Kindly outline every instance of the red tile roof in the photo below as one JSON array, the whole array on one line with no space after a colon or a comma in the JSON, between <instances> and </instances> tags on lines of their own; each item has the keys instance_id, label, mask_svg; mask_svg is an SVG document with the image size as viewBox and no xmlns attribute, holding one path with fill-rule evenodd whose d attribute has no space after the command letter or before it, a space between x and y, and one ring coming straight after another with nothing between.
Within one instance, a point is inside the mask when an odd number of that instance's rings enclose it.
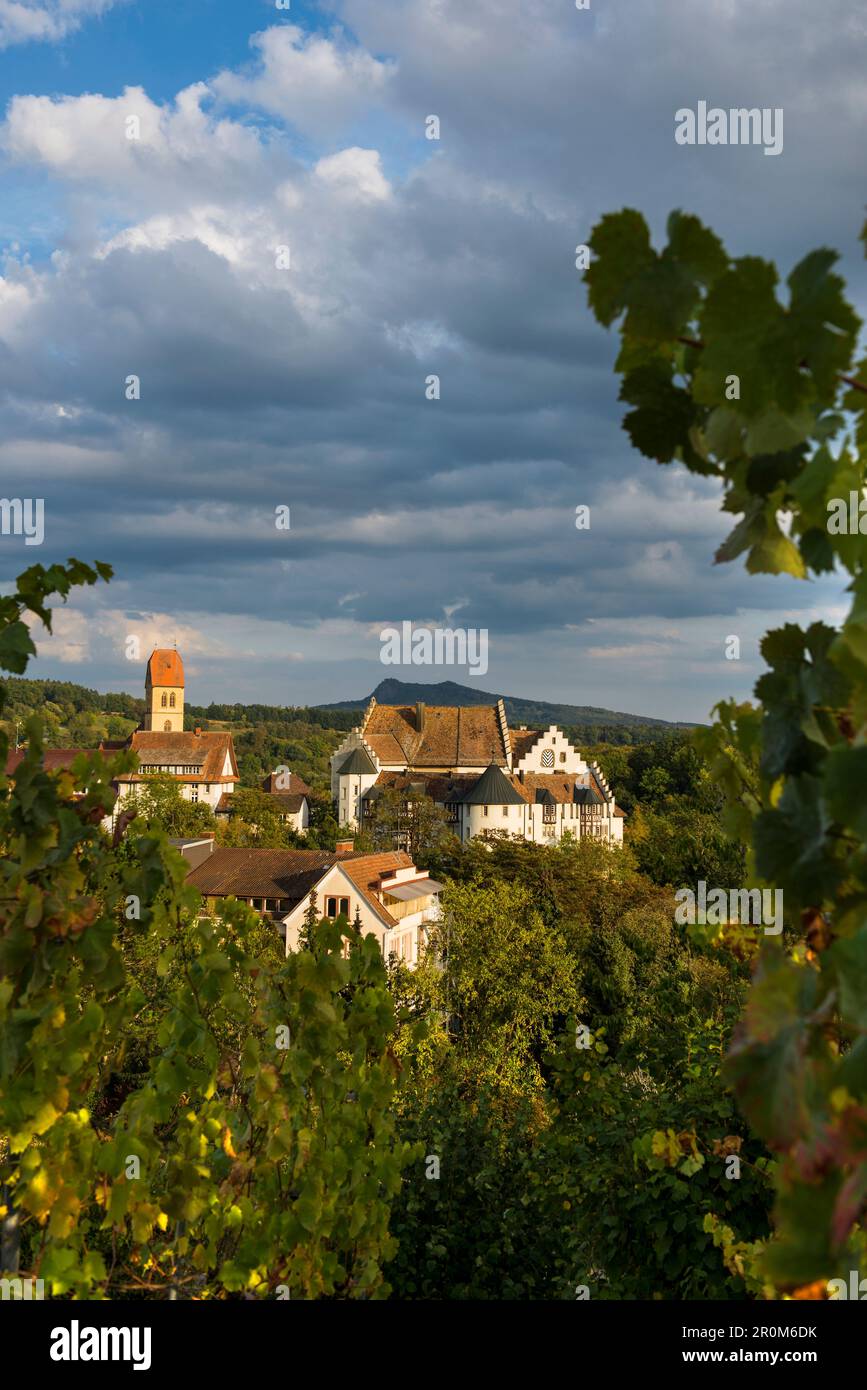
<instances>
[{"instance_id":1,"label":"red tile roof","mask_svg":"<svg viewBox=\"0 0 867 1390\"><path fill-rule=\"evenodd\" d=\"M388 926L394 925L394 920L376 897L375 890L381 875L414 865L411 857L403 851L392 851L371 855L358 852L339 854L332 851L277 849L250 849L224 847L216 849L187 875L187 883L195 887L206 897L273 898L288 900L295 905L304 899L333 865L340 864L379 918Z\"/></svg>"},{"instance_id":2,"label":"red tile roof","mask_svg":"<svg viewBox=\"0 0 867 1390\"><path fill-rule=\"evenodd\" d=\"M45 771L53 771L64 770L70 767L75 759L82 755L91 755L98 750L76 748L72 749L48 749L43 751L42 766ZM25 750L20 749L9 752L5 769L5 776L11 776L25 757Z\"/></svg>"},{"instance_id":3,"label":"red tile roof","mask_svg":"<svg viewBox=\"0 0 867 1390\"><path fill-rule=\"evenodd\" d=\"M307 795L311 794L311 789L297 774L293 773L278 775L275 771L264 777L261 782L261 790L270 794L298 794Z\"/></svg>"},{"instance_id":4,"label":"red tile roof","mask_svg":"<svg viewBox=\"0 0 867 1390\"><path fill-rule=\"evenodd\" d=\"M144 770L148 767L196 766L196 773L175 775L176 780L213 783L224 782L234 784L238 779L232 736L224 732L163 732L138 730L131 735L129 746L139 757L139 772L122 775L118 781L139 781L143 775L154 775ZM225 776L222 772L228 755L231 772Z\"/></svg>"},{"instance_id":5,"label":"red tile roof","mask_svg":"<svg viewBox=\"0 0 867 1390\"><path fill-rule=\"evenodd\" d=\"M146 685L155 686L184 687L184 672L182 660L178 652L172 649L155 649L148 661L146 679Z\"/></svg>"},{"instance_id":6,"label":"red tile roof","mask_svg":"<svg viewBox=\"0 0 867 1390\"><path fill-rule=\"evenodd\" d=\"M416 705L394 706L374 704L363 726L363 738L382 763L401 763L417 768L431 767L486 766L493 760L505 762L509 751L505 746L497 706L444 706L424 705L421 717Z\"/></svg>"}]
</instances>

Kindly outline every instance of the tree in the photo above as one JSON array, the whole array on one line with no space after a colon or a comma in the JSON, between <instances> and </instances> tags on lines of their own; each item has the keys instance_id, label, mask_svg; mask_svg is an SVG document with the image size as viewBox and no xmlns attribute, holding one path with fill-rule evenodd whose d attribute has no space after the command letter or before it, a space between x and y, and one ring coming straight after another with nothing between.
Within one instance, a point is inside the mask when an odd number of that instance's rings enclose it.
<instances>
[{"instance_id":1,"label":"tree","mask_svg":"<svg viewBox=\"0 0 867 1390\"><path fill-rule=\"evenodd\" d=\"M620 324L621 397L630 407L623 424L636 448L661 464L677 459L693 473L720 479L725 511L741 517L715 557L721 563L744 555L748 572L802 577L841 571L848 575L849 610L841 626L788 624L767 634L760 647L768 668L756 685L757 704L722 701L711 729L698 731L697 745L727 796L727 828L750 845L746 882L781 890L798 939L764 938L753 986L728 1056L727 1073L748 1120L777 1156L774 1234L757 1263L762 1277L785 1289L844 1274L867 1253L862 1221L867 1193L867 1013L863 1002L867 960L867 819L863 792L867 763L867 524L862 523L867 435L867 363L853 366L859 321L845 297L833 250L813 250L787 276L788 300L780 302L776 266L753 255L732 260L717 237L694 217L672 213L666 246L657 253L641 213L627 210L604 217L590 239L594 258L587 275L590 305L602 325Z\"/></svg>"},{"instance_id":2,"label":"tree","mask_svg":"<svg viewBox=\"0 0 867 1390\"><path fill-rule=\"evenodd\" d=\"M179 783L168 774L153 774L134 784L128 796L121 805L123 810L135 810L137 818L149 829L164 831L170 837L194 836L205 831L214 831L215 819L211 807L205 802L193 802L183 797Z\"/></svg>"},{"instance_id":3,"label":"tree","mask_svg":"<svg viewBox=\"0 0 867 1390\"><path fill-rule=\"evenodd\" d=\"M441 841L450 834L445 811L436 805L429 796L417 791L387 787L373 803L370 816L365 818L364 831L374 850L403 849L417 862L422 862L426 856L441 846Z\"/></svg>"},{"instance_id":4,"label":"tree","mask_svg":"<svg viewBox=\"0 0 867 1390\"><path fill-rule=\"evenodd\" d=\"M52 1296L107 1297L133 1290L137 1296L382 1298L389 1292L381 1267L394 1253L388 1211L414 1149L397 1136L391 1108L398 1068L387 1046L395 1024L381 954L373 938L352 939L345 956L340 924L321 923L311 949L285 955L263 948L258 916L242 904L226 903L213 915L202 914L199 895L185 884L187 866L160 831L133 819L113 846L99 826L113 802L112 780L137 765L130 751L109 759L82 755L70 772L44 772L39 721L30 721L27 752L13 779L0 779L0 1178L3 1192L4 1252L14 1274L21 1268L45 1280ZM22 673L34 651L25 614L51 625L48 597L111 575L107 566L33 566L19 578L15 592L0 599L0 668ZM164 988L141 986L144 970ZM7 739L0 734L0 767L5 765Z\"/></svg>"}]
</instances>

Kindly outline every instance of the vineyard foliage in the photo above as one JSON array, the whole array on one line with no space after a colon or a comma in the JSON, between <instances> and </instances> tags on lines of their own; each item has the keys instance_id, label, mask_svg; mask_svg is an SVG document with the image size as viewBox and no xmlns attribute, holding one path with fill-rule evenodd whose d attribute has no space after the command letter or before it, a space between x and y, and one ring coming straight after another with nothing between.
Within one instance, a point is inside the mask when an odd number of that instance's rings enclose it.
<instances>
[{"instance_id":1,"label":"vineyard foliage","mask_svg":"<svg viewBox=\"0 0 867 1390\"><path fill-rule=\"evenodd\" d=\"M40 726L35 719L27 729L28 750L13 779L0 782L0 1160L4 1261L8 1269L43 1279L51 1297L385 1297L382 1264L395 1250L388 1229L389 1206L414 1149L396 1134L392 1106L397 1067L388 1047L395 1020L377 942L354 937L343 922L318 924L310 949L288 956L268 941L257 913L233 902L215 917L200 917L198 893L184 886L185 864L160 831L119 823L114 845L99 826L112 801L111 777L132 766L132 756L82 758L68 774L42 771ZM0 665L20 675L33 651L26 614L50 624L49 597L110 576L106 566L33 566L19 579L17 592L0 600ZM0 767L8 753L0 738Z\"/></svg>"},{"instance_id":2,"label":"vineyard foliage","mask_svg":"<svg viewBox=\"0 0 867 1390\"><path fill-rule=\"evenodd\" d=\"M787 624L766 634L760 648L768 669L755 686L756 703L722 702L712 728L697 731L698 746L727 793L728 829L750 846L746 881L783 890L787 930L783 938L764 941L743 1013L728 1051L726 1074L744 1114L775 1157L774 1236L750 1256L757 1275L785 1290L857 1268L865 1249L861 1224L867 1199L867 570L867 519L858 526L867 439L867 362L855 362L859 320L847 301L833 250L815 249L792 270L781 293L776 266L758 257L731 258L716 235L692 215L671 214L665 247L656 251L643 215L629 209L603 217L591 236L592 263L586 275L590 305L601 325L619 327L621 398L629 407L623 425L637 449L660 464L680 461L692 474L720 480L723 510L739 518L715 557L719 563L743 556L750 574L835 575L845 580L848 611L841 626ZM841 525L844 501L847 519L854 493L855 527Z\"/></svg>"}]
</instances>

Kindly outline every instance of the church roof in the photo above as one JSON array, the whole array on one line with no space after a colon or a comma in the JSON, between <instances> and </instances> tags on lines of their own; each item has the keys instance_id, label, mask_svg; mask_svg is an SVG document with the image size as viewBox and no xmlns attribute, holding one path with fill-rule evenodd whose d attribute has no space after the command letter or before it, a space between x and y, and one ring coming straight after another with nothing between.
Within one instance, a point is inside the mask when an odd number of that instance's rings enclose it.
<instances>
[{"instance_id":1,"label":"church roof","mask_svg":"<svg viewBox=\"0 0 867 1390\"><path fill-rule=\"evenodd\" d=\"M146 684L153 686L184 687L184 673L182 660L178 652L173 649L155 649L149 659L147 667Z\"/></svg>"},{"instance_id":2,"label":"church roof","mask_svg":"<svg viewBox=\"0 0 867 1390\"><path fill-rule=\"evenodd\" d=\"M339 776L348 775L364 775L376 772L376 768L365 750L360 747L356 747L338 768L337 771Z\"/></svg>"},{"instance_id":3,"label":"church roof","mask_svg":"<svg viewBox=\"0 0 867 1390\"><path fill-rule=\"evenodd\" d=\"M481 776L461 799L464 804L473 805L485 804L490 805L522 804L525 799L514 788L500 767L492 762Z\"/></svg>"}]
</instances>

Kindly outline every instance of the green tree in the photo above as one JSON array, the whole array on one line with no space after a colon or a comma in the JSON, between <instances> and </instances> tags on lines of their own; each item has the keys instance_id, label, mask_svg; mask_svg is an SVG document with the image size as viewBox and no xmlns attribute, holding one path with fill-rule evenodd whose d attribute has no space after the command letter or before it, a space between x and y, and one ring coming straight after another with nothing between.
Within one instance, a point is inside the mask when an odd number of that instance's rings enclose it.
<instances>
[{"instance_id":1,"label":"green tree","mask_svg":"<svg viewBox=\"0 0 867 1390\"><path fill-rule=\"evenodd\" d=\"M784 892L787 918L800 927L796 942L767 938L726 1069L751 1126L777 1154L774 1238L762 1253L760 1271L784 1288L844 1274L866 1254L862 1220L867 1193L867 1019L864 985L867 962L867 821L863 791L867 759L867 540L858 519L864 509L867 364L854 365L859 320L846 299L833 250L814 250L790 272L781 301L776 266L756 256L732 259L716 236L691 215L671 214L666 246L656 251L641 213L627 210L603 218L590 239L595 260L587 273L590 305L601 323L621 327L621 397L630 407L623 423L635 447L661 464L678 459L689 471L721 481L724 510L740 518L715 557L721 563L743 555L749 573L794 575L846 574L850 608L839 629L816 621L805 630L791 622L767 634L760 647L768 669L756 685L757 704L720 703L713 727L697 733L697 745L728 798L728 829L750 845L746 882ZM854 500L855 525L844 524Z\"/></svg>"},{"instance_id":2,"label":"green tree","mask_svg":"<svg viewBox=\"0 0 867 1390\"><path fill-rule=\"evenodd\" d=\"M111 781L137 763L131 752L109 760L83 755L71 772L45 773L39 724L33 719L27 729L29 749L13 780L0 779L0 1150L5 1251L10 1265L44 1279L52 1295L225 1298L234 1295L378 1299L389 1292L381 1267L396 1251L388 1229L390 1205L413 1149L396 1135L392 1106L398 1068L388 1046L395 1022L376 940L352 936L344 956L341 924L321 924L311 950L284 955L263 947L258 916L239 903L226 904L213 916L202 913L199 895L184 884L187 866L159 831L135 819L115 847L99 827L113 800ZM34 651L25 614L51 625L48 597L111 573L72 561L67 566L33 567L20 576L15 593L0 598L0 668L22 673ZM6 739L0 735L0 766L5 765ZM117 1095L116 1078L126 1077L125 1094Z\"/></svg>"}]
</instances>

